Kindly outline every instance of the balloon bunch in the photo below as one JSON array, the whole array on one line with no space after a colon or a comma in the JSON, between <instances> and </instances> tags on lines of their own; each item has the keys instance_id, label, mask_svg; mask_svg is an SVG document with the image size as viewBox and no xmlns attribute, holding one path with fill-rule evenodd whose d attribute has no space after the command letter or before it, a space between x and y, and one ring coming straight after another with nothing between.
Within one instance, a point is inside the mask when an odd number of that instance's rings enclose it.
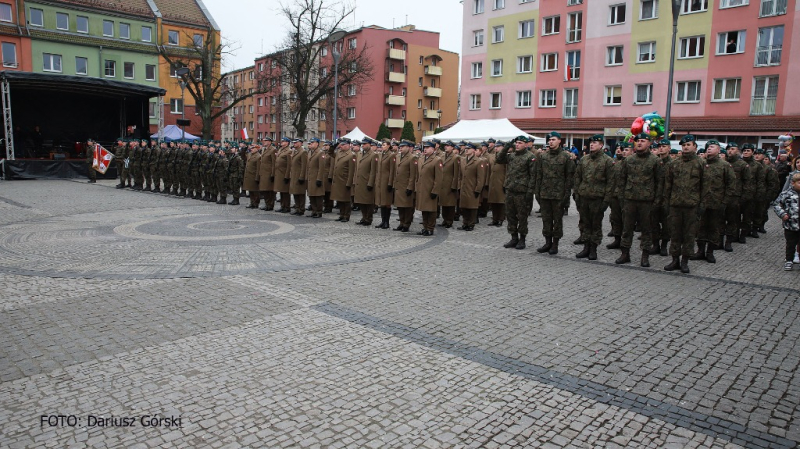
<instances>
[{"instance_id":1,"label":"balloon bunch","mask_svg":"<svg viewBox=\"0 0 800 449\"><path fill-rule=\"evenodd\" d=\"M643 133L648 134L651 138L656 139L664 135L665 133L665 121L656 111L636 118L631 125L631 134L636 135Z\"/></svg>"},{"instance_id":2,"label":"balloon bunch","mask_svg":"<svg viewBox=\"0 0 800 449\"><path fill-rule=\"evenodd\" d=\"M793 134L794 133L790 132L785 135L781 135L778 137L779 141L779 148L786 150L788 152L792 152Z\"/></svg>"}]
</instances>

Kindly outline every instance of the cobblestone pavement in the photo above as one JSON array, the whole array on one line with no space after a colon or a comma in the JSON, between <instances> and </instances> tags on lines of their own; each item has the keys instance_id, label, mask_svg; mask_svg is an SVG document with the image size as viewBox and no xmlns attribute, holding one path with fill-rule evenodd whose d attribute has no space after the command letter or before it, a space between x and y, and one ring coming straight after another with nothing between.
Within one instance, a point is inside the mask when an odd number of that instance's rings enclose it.
<instances>
[{"instance_id":1,"label":"cobblestone pavement","mask_svg":"<svg viewBox=\"0 0 800 449\"><path fill-rule=\"evenodd\" d=\"M651 256L652 269L613 265L618 252L601 248L597 262L574 259L577 216L570 210L559 256L540 255L531 249L542 242L540 220L534 216L527 251L505 250L506 231L479 224L473 233L438 228L433 238L358 226L334 222L331 215L315 220L114 188L111 180L92 185L76 181L0 181L0 447L406 447L410 448L493 447L795 447L800 439L799 333L800 270L782 272L782 235L773 216L766 235L718 256L718 264L691 262L692 275L663 272L667 258Z\"/></svg>"}]
</instances>

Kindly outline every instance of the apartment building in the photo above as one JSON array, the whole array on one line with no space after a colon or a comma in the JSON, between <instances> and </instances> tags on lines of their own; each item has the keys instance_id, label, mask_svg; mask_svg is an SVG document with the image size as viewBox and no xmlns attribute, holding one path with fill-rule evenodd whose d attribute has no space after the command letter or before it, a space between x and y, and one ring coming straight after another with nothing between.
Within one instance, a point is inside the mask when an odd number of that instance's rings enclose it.
<instances>
[{"instance_id":1,"label":"apartment building","mask_svg":"<svg viewBox=\"0 0 800 449\"><path fill-rule=\"evenodd\" d=\"M246 129L248 138L254 138L256 114L255 109L256 98L252 95L227 111L221 122L221 138L225 140L242 139L241 129ZM236 98L244 94L253 93L257 84L255 76L255 65L245 68L230 72L223 75L224 106L229 106L231 98ZM258 115L259 122L263 125L264 115ZM263 98L260 99L263 107Z\"/></svg>"}]
</instances>

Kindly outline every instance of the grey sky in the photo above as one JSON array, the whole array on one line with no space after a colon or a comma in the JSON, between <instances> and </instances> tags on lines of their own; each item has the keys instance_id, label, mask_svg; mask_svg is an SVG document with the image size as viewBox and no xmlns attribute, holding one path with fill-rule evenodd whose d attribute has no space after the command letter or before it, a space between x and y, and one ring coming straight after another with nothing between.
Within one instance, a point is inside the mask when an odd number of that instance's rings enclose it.
<instances>
[{"instance_id":1,"label":"grey sky","mask_svg":"<svg viewBox=\"0 0 800 449\"><path fill-rule=\"evenodd\" d=\"M255 57L274 51L286 33L286 20L279 15L279 0L202 0L221 29L224 39L231 41L237 49L234 55L230 55L225 58L222 70L226 72L252 65ZM421 29L440 32L440 48L461 54L462 3L458 0L355 0L356 9L355 16L348 18L345 22L346 27L357 27L363 25L376 25L388 28L407 24L412 24Z\"/></svg>"}]
</instances>

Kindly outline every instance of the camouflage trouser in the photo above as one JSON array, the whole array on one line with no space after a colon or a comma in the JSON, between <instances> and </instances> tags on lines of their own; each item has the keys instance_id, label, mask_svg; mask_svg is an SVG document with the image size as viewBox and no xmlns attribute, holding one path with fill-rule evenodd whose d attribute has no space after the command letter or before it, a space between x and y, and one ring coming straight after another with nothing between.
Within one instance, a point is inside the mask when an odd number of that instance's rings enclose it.
<instances>
[{"instance_id":1,"label":"camouflage trouser","mask_svg":"<svg viewBox=\"0 0 800 449\"><path fill-rule=\"evenodd\" d=\"M741 220L740 225L740 229L745 232L749 232L754 229L755 220L754 219L756 204L756 202L752 200L744 200L740 202Z\"/></svg>"},{"instance_id":2,"label":"camouflage trouser","mask_svg":"<svg viewBox=\"0 0 800 449\"><path fill-rule=\"evenodd\" d=\"M671 241L669 251L671 256L675 257L680 256L691 256L694 252L694 246L697 236L699 221L697 215L698 207L682 207L670 206L669 224L671 232Z\"/></svg>"},{"instance_id":3,"label":"camouflage trouser","mask_svg":"<svg viewBox=\"0 0 800 449\"><path fill-rule=\"evenodd\" d=\"M230 192L233 196L233 198L239 200L241 193L241 188L242 180L237 177L231 177L228 184ZM305 206L303 204L303 209Z\"/></svg>"},{"instance_id":4,"label":"camouflage trouser","mask_svg":"<svg viewBox=\"0 0 800 449\"><path fill-rule=\"evenodd\" d=\"M598 246L602 241L603 236L602 231L602 225L604 218L604 214L607 206L604 202L602 198L582 198L578 202L580 218L584 224L583 230L581 230L581 239L587 242Z\"/></svg>"},{"instance_id":5,"label":"camouflage trouser","mask_svg":"<svg viewBox=\"0 0 800 449\"><path fill-rule=\"evenodd\" d=\"M150 186L152 181L152 184L154 184L154 188L156 188L160 189L160 172L159 167L155 164L151 164L150 166L151 181L149 181L148 182L148 186Z\"/></svg>"},{"instance_id":6,"label":"camouflage trouser","mask_svg":"<svg viewBox=\"0 0 800 449\"><path fill-rule=\"evenodd\" d=\"M204 173L203 178L204 191L209 194L213 193L211 192L216 192L215 186L213 180L213 173L209 171Z\"/></svg>"},{"instance_id":7,"label":"camouflage trouser","mask_svg":"<svg viewBox=\"0 0 800 449\"><path fill-rule=\"evenodd\" d=\"M541 214L543 225L542 233L544 237L551 237L557 239L563 238L563 199L539 199L541 207Z\"/></svg>"},{"instance_id":8,"label":"camouflage trouser","mask_svg":"<svg viewBox=\"0 0 800 449\"><path fill-rule=\"evenodd\" d=\"M568 191L564 198L562 202L562 207L564 210L568 210L570 206L570 193L571 191L572 190Z\"/></svg>"},{"instance_id":9,"label":"camouflage trouser","mask_svg":"<svg viewBox=\"0 0 800 449\"><path fill-rule=\"evenodd\" d=\"M652 233L651 237L653 242L657 243L661 240L669 240L670 236L668 225L668 208L665 206L656 206L654 205L651 212L651 225Z\"/></svg>"},{"instance_id":10,"label":"camouflage trouser","mask_svg":"<svg viewBox=\"0 0 800 449\"><path fill-rule=\"evenodd\" d=\"M143 163L142 167L142 171L143 185L146 187L151 185L152 183L152 174L151 172L149 163Z\"/></svg>"},{"instance_id":11,"label":"camouflage trouser","mask_svg":"<svg viewBox=\"0 0 800 449\"><path fill-rule=\"evenodd\" d=\"M89 180L96 181L97 176L97 172L93 167L93 162L88 162L87 165L87 176Z\"/></svg>"},{"instance_id":12,"label":"camouflage trouser","mask_svg":"<svg viewBox=\"0 0 800 449\"><path fill-rule=\"evenodd\" d=\"M651 226L650 222L652 205L652 201L625 200L623 206L623 228L621 246L623 248L631 248L634 232L637 222L642 230L640 248L644 250L649 250L652 246L651 234L650 232Z\"/></svg>"},{"instance_id":13,"label":"camouflage trouser","mask_svg":"<svg viewBox=\"0 0 800 449\"><path fill-rule=\"evenodd\" d=\"M125 176L124 178L125 173L123 172L124 168L124 161L118 159L116 165L120 185L124 185L125 183Z\"/></svg>"},{"instance_id":14,"label":"camouflage trouser","mask_svg":"<svg viewBox=\"0 0 800 449\"><path fill-rule=\"evenodd\" d=\"M220 196L224 197L223 198L227 197L227 178L221 176L217 178L217 190Z\"/></svg>"},{"instance_id":15,"label":"camouflage trouser","mask_svg":"<svg viewBox=\"0 0 800 449\"><path fill-rule=\"evenodd\" d=\"M122 165L121 176L121 182L122 184L126 184L126 182L129 187L131 184L131 164L127 167L124 166L124 161Z\"/></svg>"},{"instance_id":16,"label":"camouflage trouser","mask_svg":"<svg viewBox=\"0 0 800 449\"><path fill-rule=\"evenodd\" d=\"M524 235L528 235L528 219L531 208L531 201L529 201L524 193L507 192L506 197L505 205L506 217L508 221L507 229L510 234L518 233Z\"/></svg>"},{"instance_id":17,"label":"camouflage trouser","mask_svg":"<svg viewBox=\"0 0 800 449\"><path fill-rule=\"evenodd\" d=\"M719 248L722 246L722 238L724 227L725 213L725 209L707 209L701 217L697 236L697 241L706 242Z\"/></svg>"},{"instance_id":18,"label":"camouflage trouser","mask_svg":"<svg viewBox=\"0 0 800 449\"><path fill-rule=\"evenodd\" d=\"M143 182L143 176L141 164L133 163L131 164L133 183L137 186L141 186Z\"/></svg>"},{"instance_id":19,"label":"camouflage trouser","mask_svg":"<svg viewBox=\"0 0 800 449\"><path fill-rule=\"evenodd\" d=\"M610 214L611 232L613 236L618 237L622 235L623 227L622 202L618 197L613 197L610 206Z\"/></svg>"},{"instance_id":20,"label":"camouflage trouser","mask_svg":"<svg viewBox=\"0 0 800 449\"><path fill-rule=\"evenodd\" d=\"M740 199L736 197L734 201L730 201L726 204L725 213L725 226L724 231L725 235L738 237L739 229L740 231L741 214L739 200Z\"/></svg>"},{"instance_id":21,"label":"camouflage trouser","mask_svg":"<svg viewBox=\"0 0 800 449\"><path fill-rule=\"evenodd\" d=\"M163 181L164 187L162 191L167 192L171 189L172 185L172 176L170 170L170 168L166 166L162 166L160 170L161 171L160 175Z\"/></svg>"},{"instance_id":22,"label":"camouflage trouser","mask_svg":"<svg viewBox=\"0 0 800 449\"><path fill-rule=\"evenodd\" d=\"M756 213L754 217L754 227L759 229L765 226L765 225L768 220L768 211L770 208L770 201L766 200L757 201Z\"/></svg>"},{"instance_id":23,"label":"camouflage trouser","mask_svg":"<svg viewBox=\"0 0 800 449\"><path fill-rule=\"evenodd\" d=\"M190 189L196 192L200 192L202 189L202 180L201 175L199 169L193 169L192 168L190 178L191 176Z\"/></svg>"}]
</instances>

